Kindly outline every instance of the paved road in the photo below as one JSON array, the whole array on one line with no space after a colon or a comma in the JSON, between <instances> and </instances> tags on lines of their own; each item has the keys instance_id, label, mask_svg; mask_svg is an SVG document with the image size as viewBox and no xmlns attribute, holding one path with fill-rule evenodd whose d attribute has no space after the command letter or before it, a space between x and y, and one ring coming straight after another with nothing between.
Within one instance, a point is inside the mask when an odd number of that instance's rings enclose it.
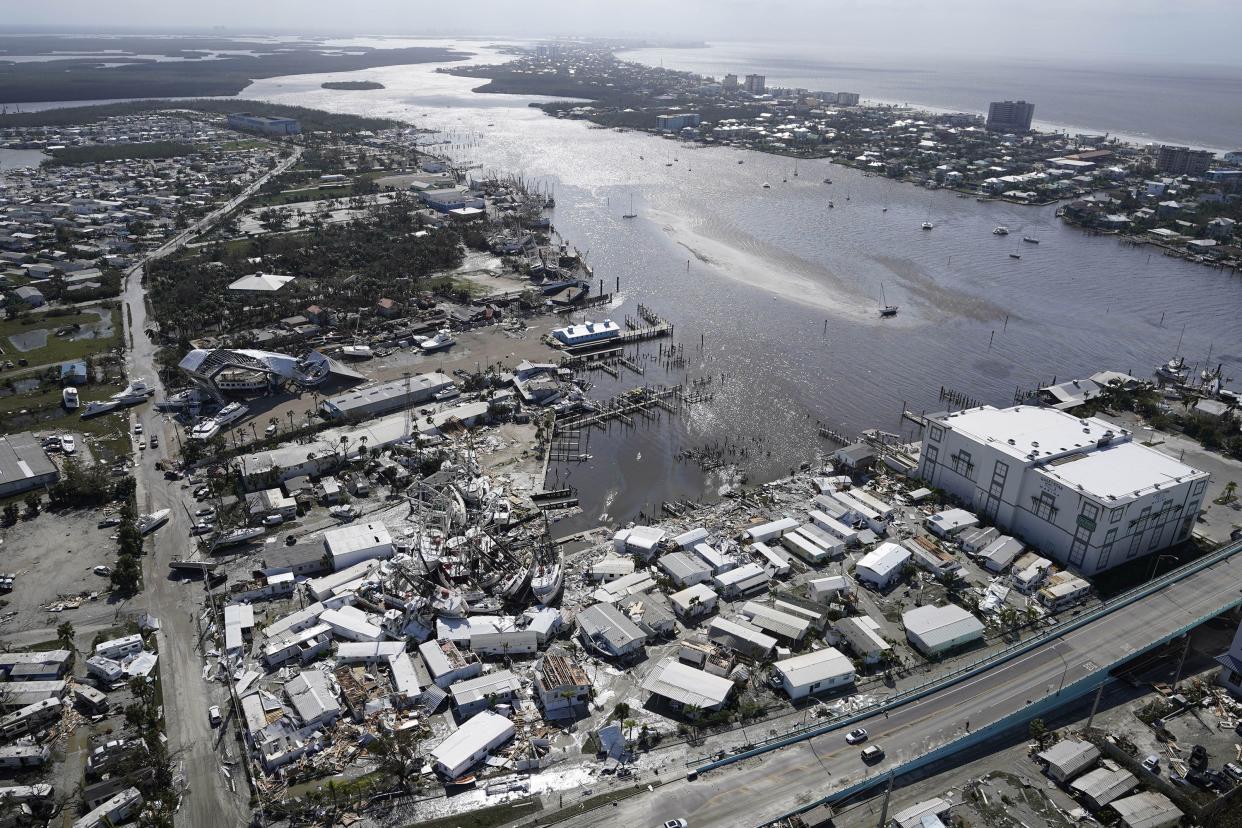
<instances>
[{"instance_id":1,"label":"paved road","mask_svg":"<svg viewBox=\"0 0 1242 828\"><path fill-rule=\"evenodd\" d=\"M1242 598L1242 554L1238 554L986 673L865 721L872 743L885 748L887 760L869 768L861 761L859 748L845 745L844 732L834 732L701 775L697 781L680 780L560 824L574 826L597 825L655 826L670 818L683 817L693 826L757 826L871 776L883 775L891 766L907 762L966 733L967 722L974 730L1013 714L1108 665L1147 648L1151 642L1193 622L1198 617Z\"/></svg>"},{"instance_id":2,"label":"paved road","mask_svg":"<svg viewBox=\"0 0 1242 828\"><path fill-rule=\"evenodd\" d=\"M170 458L176 445L174 425L145 405L130 411L131 425L141 422L147 435L160 434L160 447L140 452L136 469L138 509L146 514L166 507L172 510L169 522L147 539L144 563L144 591L139 600L162 622L158 638L169 749L182 765L188 792L176 819L179 826L197 828L249 823L248 792L244 778L237 774L235 793L222 773L218 749L220 739L228 739L231 731L211 728L206 713L210 705L224 702L222 689L202 680L202 661L197 649L198 628L195 617L202 607L204 594L201 582L170 581L169 561L188 556L191 521L182 506L194 503L180 483L166 481L154 465L157 460ZM144 377L163 396L155 361L157 346L146 336L147 314L141 264L129 272L123 295L127 373L130 378ZM271 176L288 169L300 155L300 149L233 199L149 255L146 260L161 258L181 248L186 241L241 204Z\"/></svg>"}]
</instances>

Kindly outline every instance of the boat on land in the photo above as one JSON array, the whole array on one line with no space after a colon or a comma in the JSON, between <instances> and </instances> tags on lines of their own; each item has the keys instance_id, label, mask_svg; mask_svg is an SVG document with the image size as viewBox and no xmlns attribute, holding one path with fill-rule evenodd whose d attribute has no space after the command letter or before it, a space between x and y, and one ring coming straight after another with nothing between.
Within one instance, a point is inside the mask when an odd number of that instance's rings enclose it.
<instances>
[{"instance_id":1,"label":"boat on land","mask_svg":"<svg viewBox=\"0 0 1242 828\"><path fill-rule=\"evenodd\" d=\"M126 406L125 404L116 400L108 400L104 401L90 401L83 410L81 415L82 419L87 419L118 410Z\"/></svg>"},{"instance_id":2,"label":"boat on land","mask_svg":"<svg viewBox=\"0 0 1242 828\"><path fill-rule=\"evenodd\" d=\"M354 344L342 346L342 356L346 358L357 359L371 359L374 355L373 349L369 345Z\"/></svg>"},{"instance_id":3,"label":"boat on land","mask_svg":"<svg viewBox=\"0 0 1242 828\"><path fill-rule=\"evenodd\" d=\"M554 555L543 555L537 556L531 567L530 587L535 600L542 605L547 605L557 597L562 589L564 565L562 552L558 550Z\"/></svg>"},{"instance_id":4,"label":"boat on land","mask_svg":"<svg viewBox=\"0 0 1242 828\"><path fill-rule=\"evenodd\" d=\"M146 535L168 522L171 513L171 509L165 508L152 513L139 516L136 525L141 535Z\"/></svg>"},{"instance_id":5,"label":"boat on land","mask_svg":"<svg viewBox=\"0 0 1242 828\"><path fill-rule=\"evenodd\" d=\"M68 410L73 410L79 408L80 404L80 396L77 388L72 386L66 386L62 392L62 398L63 406Z\"/></svg>"},{"instance_id":6,"label":"boat on land","mask_svg":"<svg viewBox=\"0 0 1242 828\"><path fill-rule=\"evenodd\" d=\"M419 344L419 347L425 352L433 352L445 349L452 346L455 342L448 328L440 330L437 334Z\"/></svg>"},{"instance_id":7,"label":"boat on land","mask_svg":"<svg viewBox=\"0 0 1242 828\"><path fill-rule=\"evenodd\" d=\"M130 382L125 389L115 394L110 398L124 404L128 404L142 402L154 395L155 391L154 387L147 384L143 378L137 378Z\"/></svg>"},{"instance_id":8,"label":"boat on land","mask_svg":"<svg viewBox=\"0 0 1242 828\"><path fill-rule=\"evenodd\" d=\"M213 551L219 549L243 543L263 535L265 531L262 527L251 527L249 528L242 528L221 534L212 543L211 547Z\"/></svg>"}]
</instances>

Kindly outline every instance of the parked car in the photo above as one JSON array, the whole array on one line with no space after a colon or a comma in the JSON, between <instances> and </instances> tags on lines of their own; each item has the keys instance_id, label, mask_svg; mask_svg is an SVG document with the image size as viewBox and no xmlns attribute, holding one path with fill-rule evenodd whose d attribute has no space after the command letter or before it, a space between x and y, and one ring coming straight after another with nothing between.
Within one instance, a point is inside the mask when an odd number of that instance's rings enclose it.
<instances>
[{"instance_id":1,"label":"parked car","mask_svg":"<svg viewBox=\"0 0 1242 828\"><path fill-rule=\"evenodd\" d=\"M111 576L112 570L107 565L98 565L93 568L94 574L100 576Z\"/></svg>"},{"instance_id":2,"label":"parked car","mask_svg":"<svg viewBox=\"0 0 1242 828\"><path fill-rule=\"evenodd\" d=\"M208 534L214 530L214 525L207 523L202 522L194 524L190 531L191 535L201 535Z\"/></svg>"},{"instance_id":3,"label":"parked car","mask_svg":"<svg viewBox=\"0 0 1242 828\"><path fill-rule=\"evenodd\" d=\"M1208 755L1206 749L1203 745L1197 744L1192 747L1188 762L1189 767L1193 770L1200 771L1206 768L1208 763Z\"/></svg>"},{"instance_id":4,"label":"parked car","mask_svg":"<svg viewBox=\"0 0 1242 828\"><path fill-rule=\"evenodd\" d=\"M108 516L103 519L97 524L98 528L108 528L120 525L121 519L117 516Z\"/></svg>"},{"instance_id":5,"label":"parked car","mask_svg":"<svg viewBox=\"0 0 1242 828\"><path fill-rule=\"evenodd\" d=\"M209 722L212 727L218 726L222 720L221 712L219 706L213 705L208 709Z\"/></svg>"},{"instance_id":6,"label":"parked car","mask_svg":"<svg viewBox=\"0 0 1242 828\"><path fill-rule=\"evenodd\" d=\"M196 499L202 499L206 497L210 494L210 487L204 485L199 487L194 490L193 495Z\"/></svg>"},{"instance_id":7,"label":"parked car","mask_svg":"<svg viewBox=\"0 0 1242 828\"><path fill-rule=\"evenodd\" d=\"M143 433L144 428L142 423L137 423L134 428L134 433L139 435Z\"/></svg>"},{"instance_id":8,"label":"parked car","mask_svg":"<svg viewBox=\"0 0 1242 828\"><path fill-rule=\"evenodd\" d=\"M158 435L152 435L150 441L150 447L154 449L159 447L159 439Z\"/></svg>"},{"instance_id":9,"label":"parked car","mask_svg":"<svg viewBox=\"0 0 1242 828\"><path fill-rule=\"evenodd\" d=\"M682 818L677 818L668 820L663 823L662 828L688 828L688 824L686 820Z\"/></svg>"},{"instance_id":10,"label":"parked car","mask_svg":"<svg viewBox=\"0 0 1242 828\"><path fill-rule=\"evenodd\" d=\"M215 509L212 507L206 507L197 510L194 516L201 518L210 518L215 516Z\"/></svg>"},{"instance_id":11,"label":"parked car","mask_svg":"<svg viewBox=\"0 0 1242 828\"><path fill-rule=\"evenodd\" d=\"M1151 754L1144 758L1142 765L1145 769L1152 773L1157 774L1159 773L1160 764L1159 755Z\"/></svg>"},{"instance_id":12,"label":"parked car","mask_svg":"<svg viewBox=\"0 0 1242 828\"><path fill-rule=\"evenodd\" d=\"M875 744L863 749L861 753L861 757L864 762L869 764L879 761L884 757L884 750Z\"/></svg>"},{"instance_id":13,"label":"parked car","mask_svg":"<svg viewBox=\"0 0 1242 828\"><path fill-rule=\"evenodd\" d=\"M1222 775L1232 781L1233 784L1242 783L1242 765L1234 762L1229 762L1224 765L1221 770Z\"/></svg>"},{"instance_id":14,"label":"parked car","mask_svg":"<svg viewBox=\"0 0 1242 828\"><path fill-rule=\"evenodd\" d=\"M277 432L277 428L276 424L269 424L266 428L264 433L266 437L270 437L274 436Z\"/></svg>"},{"instance_id":15,"label":"parked car","mask_svg":"<svg viewBox=\"0 0 1242 828\"><path fill-rule=\"evenodd\" d=\"M265 517L262 521L264 525L271 526L281 525L284 521L282 514L272 514Z\"/></svg>"},{"instance_id":16,"label":"parked car","mask_svg":"<svg viewBox=\"0 0 1242 828\"><path fill-rule=\"evenodd\" d=\"M868 731L864 728L858 728L846 734L846 742L851 745L859 744L866 741L869 736Z\"/></svg>"}]
</instances>

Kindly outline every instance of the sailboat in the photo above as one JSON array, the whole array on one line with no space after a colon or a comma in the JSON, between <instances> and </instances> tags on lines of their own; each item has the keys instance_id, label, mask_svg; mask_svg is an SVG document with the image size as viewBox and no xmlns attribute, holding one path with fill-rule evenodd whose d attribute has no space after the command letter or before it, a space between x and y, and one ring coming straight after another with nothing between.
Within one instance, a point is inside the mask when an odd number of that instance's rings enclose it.
<instances>
[{"instance_id":1,"label":"sailboat","mask_svg":"<svg viewBox=\"0 0 1242 828\"><path fill-rule=\"evenodd\" d=\"M895 316L898 312L898 306L887 304L883 283L881 283L882 297L882 303L879 312L880 316L885 318Z\"/></svg>"},{"instance_id":2,"label":"sailboat","mask_svg":"<svg viewBox=\"0 0 1242 828\"><path fill-rule=\"evenodd\" d=\"M629 197L630 205L629 212L622 215L622 218L630 219L638 217L633 208L633 197L631 193Z\"/></svg>"}]
</instances>

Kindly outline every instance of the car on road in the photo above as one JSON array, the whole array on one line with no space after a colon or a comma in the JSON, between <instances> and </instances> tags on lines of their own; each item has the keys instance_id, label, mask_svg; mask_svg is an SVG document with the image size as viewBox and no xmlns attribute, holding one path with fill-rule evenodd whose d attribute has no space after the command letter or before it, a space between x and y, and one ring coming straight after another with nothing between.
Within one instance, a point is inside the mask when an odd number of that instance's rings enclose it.
<instances>
[{"instance_id":1,"label":"car on road","mask_svg":"<svg viewBox=\"0 0 1242 828\"><path fill-rule=\"evenodd\" d=\"M662 828L688 828L688 824L686 820L682 818L676 818L664 821L662 824Z\"/></svg>"},{"instance_id":2,"label":"car on road","mask_svg":"<svg viewBox=\"0 0 1242 828\"><path fill-rule=\"evenodd\" d=\"M854 745L864 742L868 739L869 735L865 728L858 728L846 734L846 738L847 744Z\"/></svg>"},{"instance_id":3,"label":"car on road","mask_svg":"<svg viewBox=\"0 0 1242 828\"><path fill-rule=\"evenodd\" d=\"M93 568L93 574L100 576L111 576L112 570L107 565L98 565Z\"/></svg>"},{"instance_id":4,"label":"car on road","mask_svg":"<svg viewBox=\"0 0 1242 828\"><path fill-rule=\"evenodd\" d=\"M884 753L883 749L876 745L871 745L861 751L861 757L864 762L869 764L879 761L884 757Z\"/></svg>"},{"instance_id":5,"label":"car on road","mask_svg":"<svg viewBox=\"0 0 1242 828\"><path fill-rule=\"evenodd\" d=\"M139 435L143 433L144 429L144 425L140 422L135 425L134 429L134 433Z\"/></svg>"},{"instance_id":6,"label":"car on road","mask_svg":"<svg viewBox=\"0 0 1242 828\"><path fill-rule=\"evenodd\" d=\"M182 473L174 469L169 469L164 472L164 478L168 480L181 480L184 476Z\"/></svg>"},{"instance_id":7,"label":"car on road","mask_svg":"<svg viewBox=\"0 0 1242 828\"><path fill-rule=\"evenodd\" d=\"M221 711L219 706L214 705L209 708L208 712L209 722L212 727L218 726L222 720Z\"/></svg>"},{"instance_id":8,"label":"car on road","mask_svg":"<svg viewBox=\"0 0 1242 828\"><path fill-rule=\"evenodd\" d=\"M1160 763L1159 756L1155 754L1150 754L1144 758L1142 765L1145 769L1154 774L1159 774Z\"/></svg>"},{"instance_id":9,"label":"car on road","mask_svg":"<svg viewBox=\"0 0 1242 828\"><path fill-rule=\"evenodd\" d=\"M139 443L139 448L141 452L147 448L147 442L144 440L140 440Z\"/></svg>"},{"instance_id":10,"label":"car on road","mask_svg":"<svg viewBox=\"0 0 1242 828\"><path fill-rule=\"evenodd\" d=\"M159 447L159 439L158 435L152 435L150 441L150 447L154 449Z\"/></svg>"}]
</instances>

